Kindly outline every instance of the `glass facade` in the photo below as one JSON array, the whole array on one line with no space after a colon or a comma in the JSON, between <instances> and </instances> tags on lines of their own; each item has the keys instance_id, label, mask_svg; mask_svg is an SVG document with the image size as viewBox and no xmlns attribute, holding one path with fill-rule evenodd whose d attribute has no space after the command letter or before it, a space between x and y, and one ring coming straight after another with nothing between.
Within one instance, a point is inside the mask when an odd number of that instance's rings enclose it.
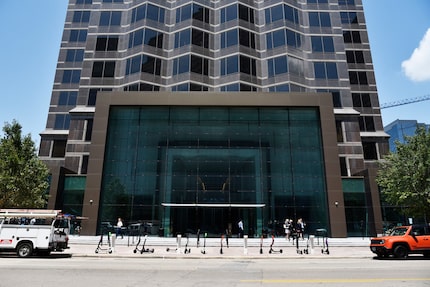
<instances>
[{"instance_id":1,"label":"glass facade","mask_svg":"<svg viewBox=\"0 0 430 287\"><path fill-rule=\"evenodd\" d=\"M202 231L215 235L228 230L235 233L236 222L243 218L246 233L251 236L260 234L267 229L281 228L285 218L305 218L309 230L328 226L328 214L323 152L319 112L317 108L251 107L161 107L134 106L130 107L111 107L109 118L105 152L99 221L113 221L119 216L129 222L142 220L160 224L166 236L178 233Z\"/></svg>"}]
</instances>

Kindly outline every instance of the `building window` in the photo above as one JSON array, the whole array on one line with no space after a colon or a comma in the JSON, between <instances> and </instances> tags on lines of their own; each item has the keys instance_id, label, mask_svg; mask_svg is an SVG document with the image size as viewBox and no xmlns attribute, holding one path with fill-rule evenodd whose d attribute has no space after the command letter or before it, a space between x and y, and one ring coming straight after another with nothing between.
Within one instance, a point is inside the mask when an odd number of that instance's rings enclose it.
<instances>
[{"instance_id":1,"label":"building window","mask_svg":"<svg viewBox=\"0 0 430 287\"><path fill-rule=\"evenodd\" d=\"M194 83L185 83L183 84L182 84L175 86L172 87L172 91L176 92L177 91L208 91L208 87L200 84Z\"/></svg>"},{"instance_id":2,"label":"building window","mask_svg":"<svg viewBox=\"0 0 430 287\"><path fill-rule=\"evenodd\" d=\"M151 46L157 48L162 48L163 42L163 33L150 29L145 29L144 42L143 41L144 45L146 45Z\"/></svg>"},{"instance_id":3,"label":"building window","mask_svg":"<svg viewBox=\"0 0 430 287\"><path fill-rule=\"evenodd\" d=\"M88 167L89 157L88 155L83 155L82 157L81 168L81 172L79 173L83 174L87 174Z\"/></svg>"},{"instance_id":4,"label":"building window","mask_svg":"<svg viewBox=\"0 0 430 287\"><path fill-rule=\"evenodd\" d=\"M311 37L312 47L312 51L315 52L322 52L331 53L335 52L333 40L333 38L329 36L313 36Z\"/></svg>"},{"instance_id":5,"label":"building window","mask_svg":"<svg viewBox=\"0 0 430 287\"><path fill-rule=\"evenodd\" d=\"M343 33L344 43L361 43L361 39L360 32L358 31L344 31Z\"/></svg>"},{"instance_id":6,"label":"building window","mask_svg":"<svg viewBox=\"0 0 430 287\"><path fill-rule=\"evenodd\" d=\"M104 0L101 2L106 3L123 3L123 0Z\"/></svg>"},{"instance_id":7,"label":"building window","mask_svg":"<svg viewBox=\"0 0 430 287\"><path fill-rule=\"evenodd\" d=\"M72 23L88 23L89 21L90 15L90 11L75 11L73 15Z\"/></svg>"},{"instance_id":8,"label":"building window","mask_svg":"<svg viewBox=\"0 0 430 287\"><path fill-rule=\"evenodd\" d=\"M198 46L206 48L209 48L209 34L200 30L196 29L192 29L192 44Z\"/></svg>"},{"instance_id":9,"label":"building window","mask_svg":"<svg viewBox=\"0 0 430 287\"><path fill-rule=\"evenodd\" d=\"M84 49L68 49L66 55L66 62L82 62L84 57Z\"/></svg>"},{"instance_id":10,"label":"building window","mask_svg":"<svg viewBox=\"0 0 430 287\"><path fill-rule=\"evenodd\" d=\"M140 55L127 60L126 67L126 75L132 74L140 72L148 73L156 75L160 75L161 71L161 59L156 58L151 56L144 55Z\"/></svg>"},{"instance_id":11,"label":"building window","mask_svg":"<svg viewBox=\"0 0 430 287\"><path fill-rule=\"evenodd\" d=\"M202 75L208 75L209 66L209 62L208 59L200 57L195 55L191 55L191 72Z\"/></svg>"},{"instance_id":12,"label":"building window","mask_svg":"<svg viewBox=\"0 0 430 287\"><path fill-rule=\"evenodd\" d=\"M177 23L190 19L201 21L206 23L210 23L210 9L194 3L193 4L189 4L181 7L176 10L176 23Z\"/></svg>"},{"instance_id":13,"label":"building window","mask_svg":"<svg viewBox=\"0 0 430 287\"><path fill-rule=\"evenodd\" d=\"M331 27L330 13L328 12L309 12L309 23L311 27Z\"/></svg>"},{"instance_id":14,"label":"building window","mask_svg":"<svg viewBox=\"0 0 430 287\"><path fill-rule=\"evenodd\" d=\"M159 91L160 87L156 85L145 83L138 83L134 84L124 87L124 91Z\"/></svg>"},{"instance_id":15,"label":"building window","mask_svg":"<svg viewBox=\"0 0 430 287\"><path fill-rule=\"evenodd\" d=\"M350 5L355 5L355 0L338 0L338 4L341 6Z\"/></svg>"},{"instance_id":16,"label":"building window","mask_svg":"<svg viewBox=\"0 0 430 287\"><path fill-rule=\"evenodd\" d=\"M221 47L222 49L225 48L232 46L238 45L238 30L236 29L232 29L234 30L231 30L221 33Z\"/></svg>"},{"instance_id":17,"label":"building window","mask_svg":"<svg viewBox=\"0 0 430 287\"><path fill-rule=\"evenodd\" d=\"M360 131L365 132L371 132L375 131L374 120L373 116L361 116L359 119L359 121Z\"/></svg>"},{"instance_id":18,"label":"building window","mask_svg":"<svg viewBox=\"0 0 430 287\"><path fill-rule=\"evenodd\" d=\"M276 21L285 19L286 20L291 22L295 24L299 24L299 17L298 10L288 5L281 5L283 4L269 8L265 9L265 18L266 24L268 24Z\"/></svg>"},{"instance_id":19,"label":"building window","mask_svg":"<svg viewBox=\"0 0 430 287\"><path fill-rule=\"evenodd\" d=\"M61 91L59 96L58 105L61 106L76 106L77 100L78 91Z\"/></svg>"},{"instance_id":20,"label":"building window","mask_svg":"<svg viewBox=\"0 0 430 287\"><path fill-rule=\"evenodd\" d=\"M115 61L97 61L93 63L92 77L97 77L110 78L114 77L115 71Z\"/></svg>"},{"instance_id":21,"label":"building window","mask_svg":"<svg viewBox=\"0 0 430 287\"><path fill-rule=\"evenodd\" d=\"M69 129L70 123L70 115L68 114L57 114L55 115L54 130L65 130Z\"/></svg>"},{"instance_id":22,"label":"building window","mask_svg":"<svg viewBox=\"0 0 430 287\"><path fill-rule=\"evenodd\" d=\"M353 85L368 85L367 73L363 71L349 71L350 84Z\"/></svg>"},{"instance_id":23,"label":"building window","mask_svg":"<svg viewBox=\"0 0 430 287\"><path fill-rule=\"evenodd\" d=\"M346 163L347 161L345 157L341 157L339 158L340 162L341 176L348 176L348 172L347 163Z\"/></svg>"},{"instance_id":24,"label":"building window","mask_svg":"<svg viewBox=\"0 0 430 287\"><path fill-rule=\"evenodd\" d=\"M76 0L76 2L74 3L79 4L92 4L92 0Z\"/></svg>"},{"instance_id":25,"label":"building window","mask_svg":"<svg viewBox=\"0 0 430 287\"><path fill-rule=\"evenodd\" d=\"M95 89L93 88L89 90L88 98L87 103L88 106L95 106L96 103L97 93L100 89Z\"/></svg>"},{"instance_id":26,"label":"building window","mask_svg":"<svg viewBox=\"0 0 430 287\"><path fill-rule=\"evenodd\" d=\"M250 48L255 49L255 34L246 30L240 29L239 30L239 41L240 45L245 46Z\"/></svg>"},{"instance_id":27,"label":"building window","mask_svg":"<svg viewBox=\"0 0 430 287\"><path fill-rule=\"evenodd\" d=\"M372 107L371 103L370 94L366 93L353 93L352 96L353 103L353 107Z\"/></svg>"},{"instance_id":28,"label":"building window","mask_svg":"<svg viewBox=\"0 0 430 287\"><path fill-rule=\"evenodd\" d=\"M97 38L96 47L96 51L117 51L118 49L118 43L119 39L118 36L100 36Z\"/></svg>"},{"instance_id":29,"label":"building window","mask_svg":"<svg viewBox=\"0 0 430 287\"><path fill-rule=\"evenodd\" d=\"M328 62L314 62L314 66L315 76L316 79L338 79L338 76L336 63Z\"/></svg>"},{"instance_id":30,"label":"building window","mask_svg":"<svg viewBox=\"0 0 430 287\"><path fill-rule=\"evenodd\" d=\"M377 160L378 158L376 144L375 142L363 142L363 147L364 159L367 160Z\"/></svg>"},{"instance_id":31,"label":"building window","mask_svg":"<svg viewBox=\"0 0 430 287\"><path fill-rule=\"evenodd\" d=\"M84 122L86 122L84 136L84 141L91 141L93 126L93 119L88 119Z\"/></svg>"},{"instance_id":32,"label":"building window","mask_svg":"<svg viewBox=\"0 0 430 287\"><path fill-rule=\"evenodd\" d=\"M180 57L173 60L173 75L181 74L184 73L188 73L190 70L190 60L189 62L190 57L189 55L185 55L185 56Z\"/></svg>"},{"instance_id":33,"label":"building window","mask_svg":"<svg viewBox=\"0 0 430 287\"><path fill-rule=\"evenodd\" d=\"M62 83L65 84L74 84L79 83L80 80L81 70L64 70L63 72Z\"/></svg>"},{"instance_id":34,"label":"building window","mask_svg":"<svg viewBox=\"0 0 430 287\"><path fill-rule=\"evenodd\" d=\"M221 75L226 75L236 73L239 71L239 59L237 55L233 56L221 59Z\"/></svg>"},{"instance_id":35,"label":"building window","mask_svg":"<svg viewBox=\"0 0 430 287\"><path fill-rule=\"evenodd\" d=\"M79 30L72 30L70 31L69 42L85 42L87 37L87 30L81 29Z\"/></svg>"},{"instance_id":36,"label":"building window","mask_svg":"<svg viewBox=\"0 0 430 287\"><path fill-rule=\"evenodd\" d=\"M348 64L349 63L365 63L363 51L346 51L346 56Z\"/></svg>"},{"instance_id":37,"label":"building window","mask_svg":"<svg viewBox=\"0 0 430 287\"><path fill-rule=\"evenodd\" d=\"M148 4L147 7L147 14L146 18L160 23L164 23L165 19L165 9L151 4Z\"/></svg>"},{"instance_id":38,"label":"building window","mask_svg":"<svg viewBox=\"0 0 430 287\"><path fill-rule=\"evenodd\" d=\"M56 158L63 158L65 155L67 141L65 140L54 140L53 143L51 157Z\"/></svg>"},{"instance_id":39,"label":"building window","mask_svg":"<svg viewBox=\"0 0 430 287\"><path fill-rule=\"evenodd\" d=\"M337 142L340 143L344 141L343 132L342 121L338 120L336 120L336 130L337 138Z\"/></svg>"},{"instance_id":40,"label":"building window","mask_svg":"<svg viewBox=\"0 0 430 287\"><path fill-rule=\"evenodd\" d=\"M241 4L238 5L239 13L239 19L243 20L250 23L254 23L254 11L253 9L248 7Z\"/></svg>"},{"instance_id":41,"label":"building window","mask_svg":"<svg viewBox=\"0 0 430 287\"><path fill-rule=\"evenodd\" d=\"M235 4L221 9L221 23L224 23L230 21L239 19L238 18L238 8L237 4Z\"/></svg>"},{"instance_id":42,"label":"building window","mask_svg":"<svg viewBox=\"0 0 430 287\"><path fill-rule=\"evenodd\" d=\"M284 55L285 56L275 57L277 58L268 59L267 64L268 62L268 73L269 77L272 77L280 74L287 73L288 73L288 57Z\"/></svg>"},{"instance_id":43,"label":"building window","mask_svg":"<svg viewBox=\"0 0 430 287\"><path fill-rule=\"evenodd\" d=\"M289 92L290 90L290 85L288 84L285 84L281 85L273 86L269 87L269 91L272 92Z\"/></svg>"},{"instance_id":44,"label":"building window","mask_svg":"<svg viewBox=\"0 0 430 287\"><path fill-rule=\"evenodd\" d=\"M307 4L327 4L328 2L328 0L307 0Z\"/></svg>"},{"instance_id":45,"label":"building window","mask_svg":"<svg viewBox=\"0 0 430 287\"><path fill-rule=\"evenodd\" d=\"M242 55L240 55L240 72L246 74L255 76L256 74L256 60Z\"/></svg>"},{"instance_id":46,"label":"building window","mask_svg":"<svg viewBox=\"0 0 430 287\"><path fill-rule=\"evenodd\" d=\"M344 24L357 24L358 22L357 13L355 12L340 12L341 19L341 23Z\"/></svg>"},{"instance_id":47,"label":"building window","mask_svg":"<svg viewBox=\"0 0 430 287\"><path fill-rule=\"evenodd\" d=\"M145 4L133 9L132 10L132 16L131 23L134 23L140 21L140 20L145 19L146 13L146 4Z\"/></svg>"},{"instance_id":48,"label":"building window","mask_svg":"<svg viewBox=\"0 0 430 287\"><path fill-rule=\"evenodd\" d=\"M191 44L191 31L190 29L186 29L179 32L175 33L175 48L178 48L183 46L187 46Z\"/></svg>"},{"instance_id":49,"label":"building window","mask_svg":"<svg viewBox=\"0 0 430 287\"><path fill-rule=\"evenodd\" d=\"M101 26L120 26L121 22L121 11L102 11L101 14L99 24Z\"/></svg>"}]
</instances>

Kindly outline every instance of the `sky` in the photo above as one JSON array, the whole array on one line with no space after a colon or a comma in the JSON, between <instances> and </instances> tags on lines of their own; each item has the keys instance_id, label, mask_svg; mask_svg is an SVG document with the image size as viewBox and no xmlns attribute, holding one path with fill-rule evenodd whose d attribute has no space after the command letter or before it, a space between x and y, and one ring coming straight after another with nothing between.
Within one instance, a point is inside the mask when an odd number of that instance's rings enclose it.
<instances>
[{"instance_id":1,"label":"sky","mask_svg":"<svg viewBox=\"0 0 430 287\"><path fill-rule=\"evenodd\" d=\"M11 123L15 119L20 123L24 134L30 134L37 147L40 141L39 133L45 129L56 66L58 57L68 0L0 0L0 73L0 124L2 128L6 122ZM363 0L364 7L380 103L386 103L430 95L430 0ZM430 100L416 103L383 109L382 114L383 124L386 125L397 119L406 120L417 120L418 122L430 124Z\"/></svg>"}]
</instances>

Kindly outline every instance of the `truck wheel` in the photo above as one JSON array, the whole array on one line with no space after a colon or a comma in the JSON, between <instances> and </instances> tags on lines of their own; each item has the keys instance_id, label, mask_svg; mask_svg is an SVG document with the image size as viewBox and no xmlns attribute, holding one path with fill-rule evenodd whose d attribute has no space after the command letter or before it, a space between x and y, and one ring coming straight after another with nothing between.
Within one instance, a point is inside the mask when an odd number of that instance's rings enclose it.
<instances>
[{"instance_id":1,"label":"truck wheel","mask_svg":"<svg viewBox=\"0 0 430 287\"><path fill-rule=\"evenodd\" d=\"M28 257L32 255L33 251L33 248L31 243L26 242L19 244L19 246L17 248L17 255L22 258Z\"/></svg>"},{"instance_id":2,"label":"truck wheel","mask_svg":"<svg viewBox=\"0 0 430 287\"><path fill-rule=\"evenodd\" d=\"M395 247L393 253L396 258L403 259L407 258L408 254L408 248L406 246L402 245L399 245Z\"/></svg>"}]
</instances>

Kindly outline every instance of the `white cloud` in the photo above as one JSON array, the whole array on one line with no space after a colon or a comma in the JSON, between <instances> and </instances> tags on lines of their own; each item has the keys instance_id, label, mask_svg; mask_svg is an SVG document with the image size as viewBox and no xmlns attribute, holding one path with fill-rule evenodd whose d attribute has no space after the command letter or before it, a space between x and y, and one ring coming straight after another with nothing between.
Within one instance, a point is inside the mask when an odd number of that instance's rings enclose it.
<instances>
[{"instance_id":1,"label":"white cloud","mask_svg":"<svg viewBox=\"0 0 430 287\"><path fill-rule=\"evenodd\" d=\"M409 59L402 62L402 67L404 72L407 77L413 81L419 82L422 81L430 81L430 28L429 28L420 43L418 47L414 51Z\"/></svg>"}]
</instances>

